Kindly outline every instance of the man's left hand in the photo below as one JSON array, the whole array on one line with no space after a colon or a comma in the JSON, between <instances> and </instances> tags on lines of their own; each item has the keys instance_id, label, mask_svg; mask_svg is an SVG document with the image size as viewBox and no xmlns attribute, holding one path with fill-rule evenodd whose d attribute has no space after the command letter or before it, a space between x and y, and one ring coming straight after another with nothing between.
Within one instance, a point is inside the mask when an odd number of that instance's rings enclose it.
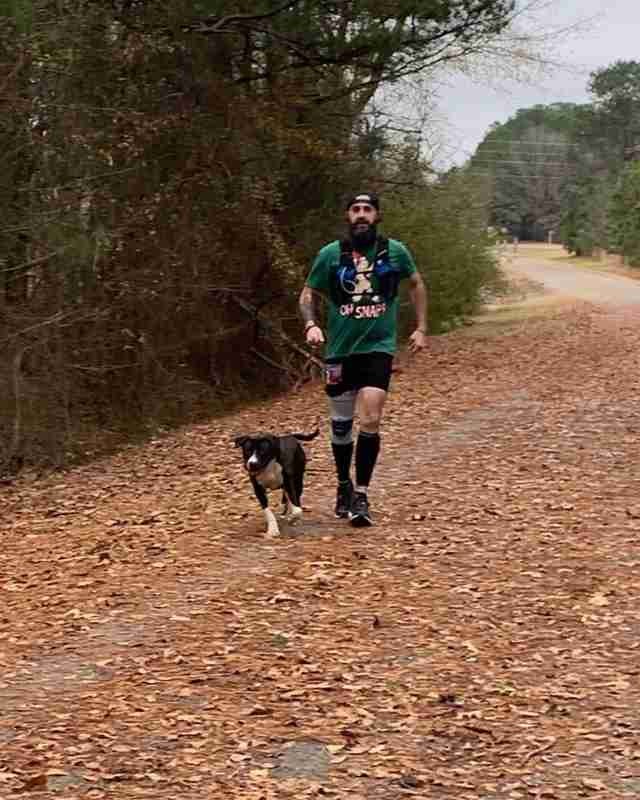
<instances>
[{"instance_id":1,"label":"man's left hand","mask_svg":"<svg viewBox=\"0 0 640 800\"><path fill-rule=\"evenodd\" d=\"M427 346L427 336L424 332L419 329L416 329L409 339L409 348L411 352L416 353L424 350Z\"/></svg>"}]
</instances>

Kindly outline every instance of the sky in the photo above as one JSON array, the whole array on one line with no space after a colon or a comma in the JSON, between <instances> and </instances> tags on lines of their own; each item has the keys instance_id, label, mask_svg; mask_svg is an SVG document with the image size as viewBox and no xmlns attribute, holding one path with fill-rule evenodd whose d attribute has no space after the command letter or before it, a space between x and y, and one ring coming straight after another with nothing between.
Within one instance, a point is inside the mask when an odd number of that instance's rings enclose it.
<instances>
[{"instance_id":1,"label":"sky","mask_svg":"<svg viewBox=\"0 0 640 800\"><path fill-rule=\"evenodd\" d=\"M473 80L457 72L440 76L436 84L432 120L436 121L437 132L432 148L435 164L441 168L463 163L474 151L494 122L504 123L520 109L557 102L590 103L587 85L590 72L610 65L618 60L640 60L640 0L538 0L543 6L536 11L534 19L522 19L528 30L546 30L553 33L546 43L546 53L562 63L550 69L548 75L535 77L532 85L508 80L492 73L490 64L484 76Z\"/></svg>"}]
</instances>

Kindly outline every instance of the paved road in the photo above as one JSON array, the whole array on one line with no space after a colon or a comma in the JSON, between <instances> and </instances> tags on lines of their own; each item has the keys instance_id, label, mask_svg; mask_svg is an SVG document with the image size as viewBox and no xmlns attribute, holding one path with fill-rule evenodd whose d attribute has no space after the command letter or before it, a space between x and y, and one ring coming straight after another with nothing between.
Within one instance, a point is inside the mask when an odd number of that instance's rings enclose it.
<instances>
[{"instance_id":1,"label":"paved road","mask_svg":"<svg viewBox=\"0 0 640 800\"><path fill-rule=\"evenodd\" d=\"M595 303L621 305L640 304L640 281L613 273L608 274L569 264L548 261L534 253L527 254L526 248L522 248L511 264L509 269L527 278L541 283L552 292Z\"/></svg>"}]
</instances>

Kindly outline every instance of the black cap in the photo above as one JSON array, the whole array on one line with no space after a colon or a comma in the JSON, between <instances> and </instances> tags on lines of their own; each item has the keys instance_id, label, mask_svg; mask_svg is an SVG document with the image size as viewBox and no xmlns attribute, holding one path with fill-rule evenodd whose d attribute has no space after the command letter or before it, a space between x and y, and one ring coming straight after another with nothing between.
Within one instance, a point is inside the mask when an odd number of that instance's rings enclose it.
<instances>
[{"instance_id":1,"label":"black cap","mask_svg":"<svg viewBox=\"0 0 640 800\"><path fill-rule=\"evenodd\" d=\"M350 197L345 207L347 211L351 206L357 202L368 203L377 210L380 211L379 199L377 194L370 192L360 192Z\"/></svg>"}]
</instances>

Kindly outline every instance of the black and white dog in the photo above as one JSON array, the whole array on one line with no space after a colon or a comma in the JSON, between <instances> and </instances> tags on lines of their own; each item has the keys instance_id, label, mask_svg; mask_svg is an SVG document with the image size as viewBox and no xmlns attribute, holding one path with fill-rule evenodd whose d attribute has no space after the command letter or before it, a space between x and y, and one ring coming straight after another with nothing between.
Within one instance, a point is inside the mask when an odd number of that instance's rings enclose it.
<instances>
[{"instance_id":1,"label":"black and white dog","mask_svg":"<svg viewBox=\"0 0 640 800\"><path fill-rule=\"evenodd\" d=\"M292 434L280 436L266 433L239 436L235 438L235 447L242 447L244 466L248 473L256 496L263 510L267 525L267 536L278 536L280 532L275 515L269 508L267 490L282 488L283 515L293 522L302 515L301 500L306 462L306 455L300 441L309 441L317 437L320 429L316 429L312 434Z\"/></svg>"}]
</instances>

